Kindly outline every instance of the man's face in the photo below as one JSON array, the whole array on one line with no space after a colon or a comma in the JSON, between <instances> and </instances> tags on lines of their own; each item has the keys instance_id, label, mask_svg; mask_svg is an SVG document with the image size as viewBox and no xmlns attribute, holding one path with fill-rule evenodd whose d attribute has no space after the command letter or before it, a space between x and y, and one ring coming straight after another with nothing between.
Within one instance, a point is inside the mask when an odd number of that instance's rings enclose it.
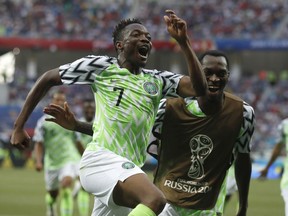
<instances>
[{"instance_id":1,"label":"man's face","mask_svg":"<svg viewBox=\"0 0 288 216\"><path fill-rule=\"evenodd\" d=\"M87 122L91 122L94 118L95 112L95 106L93 102L84 102L83 109L85 119Z\"/></svg>"},{"instance_id":2,"label":"man's face","mask_svg":"<svg viewBox=\"0 0 288 216\"><path fill-rule=\"evenodd\" d=\"M123 54L126 61L135 67L143 67L147 64L148 57L152 48L151 37L149 33L145 27L143 25L139 24L131 24L127 26L126 26L122 33L123 34L122 49Z\"/></svg>"},{"instance_id":3,"label":"man's face","mask_svg":"<svg viewBox=\"0 0 288 216\"><path fill-rule=\"evenodd\" d=\"M60 93L56 93L53 95L52 102L52 103L58 105L62 107L64 107L64 103L66 100L66 98L64 94Z\"/></svg>"},{"instance_id":4,"label":"man's face","mask_svg":"<svg viewBox=\"0 0 288 216\"><path fill-rule=\"evenodd\" d=\"M229 72L227 68L227 62L225 58L226 57L221 56L217 57L208 55L203 58L202 62L203 70L205 74L207 80L208 86L208 95L210 99L215 98L213 99L221 98L225 87L228 81L229 76Z\"/></svg>"}]
</instances>

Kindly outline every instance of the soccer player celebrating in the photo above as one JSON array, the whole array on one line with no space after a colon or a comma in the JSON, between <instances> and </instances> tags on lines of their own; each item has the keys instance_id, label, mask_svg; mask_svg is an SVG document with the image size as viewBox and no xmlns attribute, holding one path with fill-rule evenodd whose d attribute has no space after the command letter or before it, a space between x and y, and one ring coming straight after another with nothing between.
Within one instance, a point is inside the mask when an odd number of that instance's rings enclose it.
<instances>
[{"instance_id":1,"label":"soccer player celebrating","mask_svg":"<svg viewBox=\"0 0 288 216\"><path fill-rule=\"evenodd\" d=\"M80 163L80 178L83 188L97 197L92 215L107 215L111 214L136 216L143 215L157 215L163 210L166 201L161 191L154 185L140 168L144 164L146 157L146 149L149 137L155 118L161 98L178 95L183 97L204 95L207 84L200 63L191 47L190 41L187 35L187 26L185 21L181 19L171 10L166 10L168 15L164 16L168 32L177 41L183 52L188 66L189 76L184 76L166 71L150 70L144 69L152 47L151 38L149 32L138 20L130 19L121 21L115 28L113 35L113 41L117 54L117 58L105 56L88 56L46 72L41 76L30 91L19 115L14 124L14 128L11 139L11 144L23 149L29 145L29 136L24 129L25 123L33 110L40 100L49 90L53 86L65 84L90 84L94 93L97 108L93 128L93 140L87 146ZM86 124L77 125L78 131L83 132L91 131L91 127ZM126 212L129 207L132 211Z\"/></svg>"},{"instance_id":2,"label":"soccer player celebrating","mask_svg":"<svg viewBox=\"0 0 288 216\"><path fill-rule=\"evenodd\" d=\"M160 216L178 216L223 215L223 211L226 193L226 182L228 170L231 164L235 164L236 183L239 188L239 207L237 216L245 216L247 211L248 195L251 171L250 148L250 141L254 131L255 118L253 108L248 104L236 96L224 91L229 77L229 66L228 59L224 53L215 50L211 50L204 53L200 59L208 82L208 88L205 96L184 98L163 99L160 104L153 130L154 137L148 148L148 152L159 160L154 181L164 194L168 202ZM79 123L66 105L65 109L54 104L44 108L44 113L50 113L54 117L53 121L68 129L76 129Z\"/></svg>"}]
</instances>

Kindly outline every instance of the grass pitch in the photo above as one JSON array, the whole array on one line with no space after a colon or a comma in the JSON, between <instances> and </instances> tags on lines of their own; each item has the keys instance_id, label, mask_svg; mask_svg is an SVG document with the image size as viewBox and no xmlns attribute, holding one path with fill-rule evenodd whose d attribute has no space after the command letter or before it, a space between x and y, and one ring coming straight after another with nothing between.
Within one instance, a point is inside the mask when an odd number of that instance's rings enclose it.
<instances>
[{"instance_id":1,"label":"grass pitch","mask_svg":"<svg viewBox=\"0 0 288 216\"><path fill-rule=\"evenodd\" d=\"M0 168L0 216L45 216L45 205L44 198L45 194L43 173L38 173L32 169L27 168L23 169ZM270 215L284 216L284 203L280 194L280 187L279 189L280 179L276 180L265 180L267 181L252 180L250 190L249 201L248 216L272 216ZM237 199L235 194L227 205L224 216L231 216L235 215ZM75 210L74 216L78 216L77 209ZM93 200L91 200L91 210L92 208Z\"/></svg>"}]
</instances>

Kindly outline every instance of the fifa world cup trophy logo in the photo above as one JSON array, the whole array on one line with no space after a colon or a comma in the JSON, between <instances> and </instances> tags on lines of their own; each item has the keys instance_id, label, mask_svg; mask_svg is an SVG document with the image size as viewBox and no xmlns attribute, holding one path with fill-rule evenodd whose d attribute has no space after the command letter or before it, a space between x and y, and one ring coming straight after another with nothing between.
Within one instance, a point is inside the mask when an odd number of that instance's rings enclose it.
<instances>
[{"instance_id":1,"label":"fifa world cup trophy logo","mask_svg":"<svg viewBox=\"0 0 288 216\"><path fill-rule=\"evenodd\" d=\"M188 172L188 176L193 179L200 179L204 177L204 169L203 165L205 160L211 152L213 148L213 143L211 139L208 136L199 134L195 136L191 139L189 143L192 155L191 156L191 166Z\"/></svg>"}]
</instances>

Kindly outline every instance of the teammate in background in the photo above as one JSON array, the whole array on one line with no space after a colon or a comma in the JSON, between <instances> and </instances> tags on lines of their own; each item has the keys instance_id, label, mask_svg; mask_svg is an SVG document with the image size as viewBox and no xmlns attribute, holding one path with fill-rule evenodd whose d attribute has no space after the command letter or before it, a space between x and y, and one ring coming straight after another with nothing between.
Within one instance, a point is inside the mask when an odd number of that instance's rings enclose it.
<instances>
[{"instance_id":1,"label":"teammate in background","mask_svg":"<svg viewBox=\"0 0 288 216\"><path fill-rule=\"evenodd\" d=\"M260 175L259 178L262 179L267 177L268 171L270 167L275 161L281 153L284 147L286 150L286 155L288 151L288 118L284 119L278 126L278 134L276 140L276 144L273 150L270 158L266 166L263 170L260 171ZM285 215L288 216L288 157L286 156L284 163L284 171L282 175L280 186L281 190L281 194L283 198L285 205Z\"/></svg>"},{"instance_id":2,"label":"teammate in background","mask_svg":"<svg viewBox=\"0 0 288 216\"><path fill-rule=\"evenodd\" d=\"M160 216L183 216L188 215L198 216L203 215L207 216L223 215L224 206L226 191L226 178L227 172L235 156L235 174L237 185L239 189L239 209L237 215L242 216L246 215L248 204L248 196L251 171L250 148L249 143L254 130L254 111L252 107L236 96L224 91L229 78L229 62L227 57L223 52L212 50L204 53L200 58L207 81L208 87L206 94L198 97L165 99L161 101L152 133L159 141L156 156L158 160L158 164L154 179L154 183L164 194L168 203Z\"/></svg>"},{"instance_id":3,"label":"teammate in background","mask_svg":"<svg viewBox=\"0 0 288 216\"><path fill-rule=\"evenodd\" d=\"M150 134L161 98L173 96L182 96L182 97L203 95L207 85L201 66L193 50L187 35L187 26L185 21L177 17L173 11L167 10L168 15L164 16L168 32L176 40L184 54L188 66L189 76L184 76L166 71L150 70L142 68L145 66L152 48L151 37L146 28L136 19L122 20L115 28L113 35L113 41L117 54L117 58L105 56L88 56L44 73L38 80L30 91L19 115L14 124L14 128L11 139L11 144L19 148L27 148L29 144L29 137L24 128L26 122L35 107L52 86L64 84L87 84L91 86L94 93L97 108L93 128L93 140L88 145L82 157L80 167L80 177L81 183L85 190L97 197L94 204L93 215L127 215L131 216L148 215L157 215L162 211L166 203L163 193L155 186L141 169L146 159L146 150ZM83 123L69 129L92 134L91 124Z\"/></svg>"},{"instance_id":4,"label":"teammate in background","mask_svg":"<svg viewBox=\"0 0 288 216\"><path fill-rule=\"evenodd\" d=\"M95 105L94 100L90 99L85 99L83 102L82 108L83 110L83 117L79 119L82 121L91 124L93 124L94 119L95 115ZM78 149L81 155L83 154L88 143L89 143L93 140L92 139L91 135L89 135L82 133L77 132L77 134L79 137L82 145L78 146ZM64 106L67 106L67 110L70 111L70 110L67 103L66 102Z\"/></svg>"},{"instance_id":5,"label":"teammate in background","mask_svg":"<svg viewBox=\"0 0 288 216\"><path fill-rule=\"evenodd\" d=\"M80 216L89 216L89 212L90 194L85 191L82 187L78 179L75 183L74 188L72 193L74 198L75 197L76 197L78 206L78 211L79 209ZM94 100L90 99L85 99L82 106L83 112L83 117L79 120L93 124L95 113L95 105ZM77 134L81 142L77 142L78 144L78 150L80 153L82 155L86 147L86 145L92 141L92 136L77 132ZM69 105L65 103L64 107Z\"/></svg>"},{"instance_id":6,"label":"teammate in background","mask_svg":"<svg viewBox=\"0 0 288 216\"><path fill-rule=\"evenodd\" d=\"M186 98L165 99L161 101L153 129L153 134L157 139L152 141L147 151L158 160L158 166L155 174L154 183L161 189L169 203L160 216L198 216L202 215L209 216L223 215L223 211L226 193L226 176L229 168L235 157L236 182L239 188L239 195L240 205L237 216L246 216L251 171L250 150L249 144L254 130L254 111L252 107L236 96L224 91L229 77L229 63L225 54L218 51L206 51L200 59L202 63L209 87L205 96ZM54 106L44 107L44 112L52 114L55 122L65 127L80 124L69 110Z\"/></svg>"},{"instance_id":7,"label":"teammate in background","mask_svg":"<svg viewBox=\"0 0 288 216\"><path fill-rule=\"evenodd\" d=\"M74 181L78 174L78 164L80 159L80 155L76 147L77 138L75 132L67 130L53 123L44 120L50 116L44 114L37 122L33 139L35 142L34 151L36 164L35 165L37 171L42 171L44 168L45 174L45 183L47 192L46 196L47 216L56 216L57 214L56 198L57 198L60 191L60 208L61 216L72 216L73 212L73 204L72 189ZM52 103L56 104L62 108L66 99L64 92L59 91L53 94ZM44 166L43 163L43 155L44 157Z\"/></svg>"}]
</instances>

